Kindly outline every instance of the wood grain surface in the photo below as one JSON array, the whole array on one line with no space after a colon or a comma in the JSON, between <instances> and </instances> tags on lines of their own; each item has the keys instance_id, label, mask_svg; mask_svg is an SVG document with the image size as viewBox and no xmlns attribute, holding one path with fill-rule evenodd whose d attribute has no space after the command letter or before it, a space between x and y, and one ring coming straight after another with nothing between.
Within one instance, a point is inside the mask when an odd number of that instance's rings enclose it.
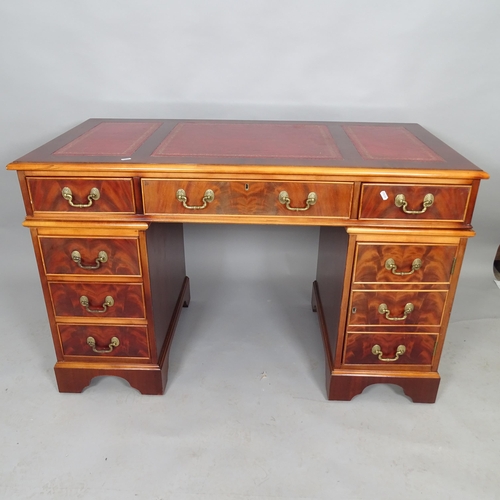
<instances>
[{"instance_id":1,"label":"wood grain surface","mask_svg":"<svg viewBox=\"0 0 500 500\"><path fill-rule=\"evenodd\" d=\"M122 275L139 276L141 272L139 261L137 238L80 238L76 237L68 238L50 237L44 236L39 238L40 245L47 274L68 274L106 276ZM81 254L82 265L95 266L99 251L105 251L108 257L107 261L101 264L99 268L94 270L82 269L70 256L75 249Z\"/></svg>"},{"instance_id":2,"label":"wood grain surface","mask_svg":"<svg viewBox=\"0 0 500 500\"><path fill-rule=\"evenodd\" d=\"M32 204L34 212L66 212L77 213L85 216L91 213L100 212L123 213L135 213L135 208L133 190L133 184L131 179L111 179L43 178L33 177L27 179ZM64 187L71 188L74 204L88 204L88 196L92 188L97 188L100 193L100 198L94 201L90 207L84 208L71 207L66 199L62 198L62 191Z\"/></svg>"},{"instance_id":3,"label":"wood grain surface","mask_svg":"<svg viewBox=\"0 0 500 500\"><path fill-rule=\"evenodd\" d=\"M438 335L428 334L408 334L400 333L396 334L392 333L384 334L347 334L344 355L344 364L374 364L388 366L393 366L401 364L431 365L435 345L437 341ZM382 359L392 359L396 357L396 352L399 345L403 345L406 350L396 361L381 361L378 357L372 353L372 349L375 345L379 345L383 354Z\"/></svg>"},{"instance_id":4,"label":"wood grain surface","mask_svg":"<svg viewBox=\"0 0 500 500\"><path fill-rule=\"evenodd\" d=\"M186 179L172 180L150 179L143 179L143 194L145 214L186 214L193 213L247 215L268 215L290 217L304 216L302 215L348 218L352 201L353 183L326 183L292 182L288 181L276 182L243 181L239 182L222 182L214 180L195 181ZM202 210L192 210L184 207L176 198L177 189L184 189L186 193L188 206L200 206L204 195L207 189L211 189L215 195L215 199ZM290 199L290 207L295 208L305 208L309 193L314 192L317 196L317 202L306 211L291 211L279 202L279 195L281 191L286 191Z\"/></svg>"},{"instance_id":5,"label":"wood grain surface","mask_svg":"<svg viewBox=\"0 0 500 500\"><path fill-rule=\"evenodd\" d=\"M390 282L394 284L412 282L449 283L454 259L457 252L457 246L425 245L404 245L398 244L388 245L366 244L357 244L355 269L353 282L357 283ZM384 265L392 257L397 267L396 272L411 272L414 259L420 259L422 263L421 268L408 275L396 275Z\"/></svg>"},{"instance_id":6,"label":"wood grain surface","mask_svg":"<svg viewBox=\"0 0 500 500\"><path fill-rule=\"evenodd\" d=\"M470 186L407 185L397 184L364 184L362 188L360 212L359 219L402 219L412 221L429 220L464 221L471 190ZM434 195L434 203L422 214L406 214L402 208L395 205L395 199L398 194L403 194L408 202L407 210L416 211L422 210L424 197L428 194Z\"/></svg>"},{"instance_id":7,"label":"wood grain surface","mask_svg":"<svg viewBox=\"0 0 500 500\"><path fill-rule=\"evenodd\" d=\"M107 361L111 358L122 357L132 357L149 358L147 338L147 328L143 326L116 326L82 325L60 324L58 328L60 335L64 356L87 356ZM120 341L118 346L108 353L97 353L93 351L92 347L88 345L87 339L90 335L96 340L96 350L106 350L114 336Z\"/></svg>"},{"instance_id":8,"label":"wood grain surface","mask_svg":"<svg viewBox=\"0 0 500 500\"><path fill-rule=\"evenodd\" d=\"M50 282L49 286L56 316L62 316L85 317L101 319L108 318L145 318L143 288L142 284L88 283L66 283ZM88 296L91 310L101 310L107 296L111 296L114 301L114 305L110 307L103 313L90 313L80 302L80 296Z\"/></svg>"},{"instance_id":9,"label":"wood grain surface","mask_svg":"<svg viewBox=\"0 0 500 500\"><path fill-rule=\"evenodd\" d=\"M385 290L372 292L364 291L352 291L351 298L348 325L382 326L399 328L403 325L415 325L440 326L447 297L447 291L397 291ZM414 309L403 321L393 321L386 319L385 315L380 313L378 309L381 304L386 304L390 312L390 317L403 317L406 303L413 303Z\"/></svg>"}]
</instances>

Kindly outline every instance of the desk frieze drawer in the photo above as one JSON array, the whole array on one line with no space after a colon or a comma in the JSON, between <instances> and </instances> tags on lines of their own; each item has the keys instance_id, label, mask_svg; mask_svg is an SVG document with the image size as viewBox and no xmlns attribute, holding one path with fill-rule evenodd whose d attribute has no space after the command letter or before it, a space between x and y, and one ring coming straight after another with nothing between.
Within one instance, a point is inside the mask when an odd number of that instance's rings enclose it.
<instances>
[{"instance_id":1,"label":"desk frieze drawer","mask_svg":"<svg viewBox=\"0 0 500 500\"><path fill-rule=\"evenodd\" d=\"M360 219L382 219L387 220L396 219L416 221L421 220L433 220L440 221L461 222L465 220L468 203L471 191L471 186L414 185L404 184L363 184L362 189L360 211Z\"/></svg>"},{"instance_id":2,"label":"desk frieze drawer","mask_svg":"<svg viewBox=\"0 0 500 500\"><path fill-rule=\"evenodd\" d=\"M440 327L448 291L352 291L349 314L348 325L357 326L366 326L402 327L406 325L433 326Z\"/></svg>"},{"instance_id":3,"label":"desk frieze drawer","mask_svg":"<svg viewBox=\"0 0 500 500\"><path fill-rule=\"evenodd\" d=\"M137 238L72 238L41 236L39 240L46 275L75 275L136 276L141 276L138 243Z\"/></svg>"},{"instance_id":4,"label":"desk frieze drawer","mask_svg":"<svg viewBox=\"0 0 500 500\"><path fill-rule=\"evenodd\" d=\"M63 354L66 357L81 356L88 357L92 357L94 361L100 359L106 360L112 357L124 357L149 358L150 356L148 345L147 326L111 326L87 325L59 324L58 328Z\"/></svg>"},{"instance_id":5,"label":"desk frieze drawer","mask_svg":"<svg viewBox=\"0 0 500 500\"><path fill-rule=\"evenodd\" d=\"M57 178L29 177L27 181L33 212L68 212L83 215L102 212L109 213L115 213L132 214L136 211L135 207L133 186L132 179L126 178L115 179L95 178Z\"/></svg>"},{"instance_id":6,"label":"desk frieze drawer","mask_svg":"<svg viewBox=\"0 0 500 500\"><path fill-rule=\"evenodd\" d=\"M301 182L223 181L175 179L142 179L144 211L147 215L164 214L213 214L236 215L298 216L306 214L310 216L325 217L350 218L353 190L353 182L333 183Z\"/></svg>"},{"instance_id":7,"label":"desk frieze drawer","mask_svg":"<svg viewBox=\"0 0 500 500\"><path fill-rule=\"evenodd\" d=\"M143 290L142 284L85 283L68 283L50 282L49 287L56 317L81 317L102 319L109 318L145 318L145 312Z\"/></svg>"},{"instance_id":8,"label":"desk frieze drawer","mask_svg":"<svg viewBox=\"0 0 500 500\"><path fill-rule=\"evenodd\" d=\"M454 266L457 253L457 245L441 245L375 244L368 244L358 243L356 250L356 257L353 283L404 283L408 282L435 283L449 283Z\"/></svg>"},{"instance_id":9,"label":"desk frieze drawer","mask_svg":"<svg viewBox=\"0 0 500 500\"><path fill-rule=\"evenodd\" d=\"M401 364L416 365L432 365L436 345L438 338L438 334L370 333L352 333L347 335L343 359L343 363L347 365L382 365L386 368Z\"/></svg>"}]
</instances>

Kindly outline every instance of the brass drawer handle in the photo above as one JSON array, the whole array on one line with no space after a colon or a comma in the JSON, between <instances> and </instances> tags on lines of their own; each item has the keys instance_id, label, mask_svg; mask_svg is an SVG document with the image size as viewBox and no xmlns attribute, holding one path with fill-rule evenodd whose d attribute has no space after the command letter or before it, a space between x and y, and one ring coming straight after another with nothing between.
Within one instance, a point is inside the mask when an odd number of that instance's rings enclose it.
<instances>
[{"instance_id":1,"label":"brass drawer handle","mask_svg":"<svg viewBox=\"0 0 500 500\"><path fill-rule=\"evenodd\" d=\"M187 202L188 200L184 189L179 189L176 193L176 199L181 202L186 209L197 210L201 210L207 207L207 204L213 202L215 198L214 192L210 189L206 190L202 199L203 204L198 206L188 205Z\"/></svg>"},{"instance_id":2,"label":"brass drawer handle","mask_svg":"<svg viewBox=\"0 0 500 500\"><path fill-rule=\"evenodd\" d=\"M90 335L87 339L87 344L91 347L93 351L99 354L108 353L112 352L114 348L119 346L120 342L118 338L116 337L112 337L107 349L99 349L96 347L96 343L95 339L91 336Z\"/></svg>"},{"instance_id":3,"label":"brass drawer handle","mask_svg":"<svg viewBox=\"0 0 500 500\"><path fill-rule=\"evenodd\" d=\"M96 313L101 314L106 312L108 308L108 307L112 307L114 304L114 299L110 296L106 296L105 299L104 303L102 305L102 309L91 309L90 306L88 297L84 296L80 296L80 302L83 307L90 313Z\"/></svg>"},{"instance_id":4,"label":"brass drawer handle","mask_svg":"<svg viewBox=\"0 0 500 500\"><path fill-rule=\"evenodd\" d=\"M394 275L402 276L409 275L413 274L415 271L420 269L422 265L422 261L418 258L414 260L412 264L411 271L405 272L401 271L396 273L397 267L395 263L394 259L390 258L388 259L387 259L385 263L385 267L386 269L391 271Z\"/></svg>"},{"instance_id":5,"label":"brass drawer handle","mask_svg":"<svg viewBox=\"0 0 500 500\"><path fill-rule=\"evenodd\" d=\"M383 303L379 305L378 312L381 314L385 315L385 318L391 321L402 321L406 319L410 313L414 310L414 306L412 303L408 303L405 305L404 312L403 316L399 317L391 317L390 315L390 311L385 303Z\"/></svg>"},{"instance_id":6,"label":"brass drawer handle","mask_svg":"<svg viewBox=\"0 0 500 500\"><path fill-rule=\"evenodd\" d=\"M288 210L293 211L304 211L308 210L311 206L315 205L317 201L317 196L315 192L309 193L306 202L306 206L302 208L303 207L298 207L298 208L290 206L291 201L287 192L285 191L281 191L278 198L280 203L285 205Z\"/></svg>"},{"instance_id":7,"label":"brass drawer handle","mask_svg":"<svg viewBox=\"0 0 500 500\"><path fill-rule=\"evenodd\" d=\"M83 265L81 255L79 251L75 250L71 254L72 259L80 268L88 270L95 270L100 268L102 263L107 262L108 256L105 251L99 251L98 256L95 260L96 265Z\"/></svg>"},{"instance_id":8,"label":"brass drawer handle","mask_svg":"<svg viewBox=\"0 0 500 500\"><path fill-rule=\"evenodd\" d=\"M396 195L395 200L395 206L402 209L404 213L409 214L421 214L426 212L427 208L431 206L434 202L434 196L430 193L425 195L423 202L423 208L420 210L408 210L407 207L408 203L405 198L404 194L400 194Z\"/></svg>"},{"instance_id":9,"label":"brass drawer handle","mask_svg":"<svg viewBox=\"0 0 500 500\"><path fill-rule=\"evenodd\" d=\"M400 356L404 354L406 352L406 348L404 345L400 345L397 347L396 354L394 358L383 358L383 353L380 346L378 345L374 345L372 349L372 354L378 356L379 361L388 362L393 362L398 360Z\"/></svg>"},{"instance_id":10,"label":"brass drawer handle","mask_svg":"<svg viewBox=\"0 0 500 500\"><path fill-rule=\"evenodd\" d=\"M65 186L62 190L62 197L67 200L70 206L77 208L87 208L93 205L93 201L100 199L100 194L99 190L95 187L91 188L89 195L87 196L88 202L87 204L79 204L73 203L73 195L71 189Z\"/></svg>"}]
</instances>

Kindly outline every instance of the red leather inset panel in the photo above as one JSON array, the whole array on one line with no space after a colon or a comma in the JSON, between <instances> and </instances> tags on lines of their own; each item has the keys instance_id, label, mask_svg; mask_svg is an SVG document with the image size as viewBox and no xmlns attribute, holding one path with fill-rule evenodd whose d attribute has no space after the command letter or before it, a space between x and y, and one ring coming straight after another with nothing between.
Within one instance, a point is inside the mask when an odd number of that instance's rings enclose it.
<instances>
[{"instance_id":1,"label":"red leather inset panel","mask_svg":"<svg viewBox=\"0 0 500 500\"><path fill-rule=\"evenodd\" d=\"M105 122L96 126L53 153L55 155L96 156L124 156L129 155L136 151L145 141L162 123L140 122Z\"/></svg>"},{"instance_id":2,"label":"red leather inset panel","mask_svg":"<svg viewBox=\"0 0 500 500\"><path fill-rule=\"evenodd\" d=\"M220 123L192 122L178 124L155 151L152 155L157 157L172 156L256 157L265 158L300 158L343 159L327 127L323 125L295 124L233 123Z\"/></svg>"},{"instance_id":3,"label":"red leather inset panel","mask_svg":"<svg viewBox=\"0 0 500 500\"><path fill-rule=\"evenodd\" d=\"M423 143L403 126L350 125L342 125L345 131L353 143L360 154L364 159L424 161L445 161L431 149Z\"/></svg>"}]
</instances>

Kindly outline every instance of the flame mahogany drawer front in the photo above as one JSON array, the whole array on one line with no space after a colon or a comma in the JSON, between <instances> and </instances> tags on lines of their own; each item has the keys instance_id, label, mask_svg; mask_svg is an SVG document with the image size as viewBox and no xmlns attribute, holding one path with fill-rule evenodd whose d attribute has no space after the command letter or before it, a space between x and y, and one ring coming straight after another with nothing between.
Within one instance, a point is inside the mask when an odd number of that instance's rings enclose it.
<instances>
[{"instance_id":1,"label":"flame mahogany drawer front","mask_svg":"<svg viewBox=\"0 0 500 500\"><path fill-rule=\"evenodd\" d=\"M384 368L390 368L396 365L406 364L411 365L431 365L432 363L436 344L438 338L438 334L406 334L400 333L396 334L386 333L349 333L346 338L345 349L343 359L344 364L350 365L357 364L384 365Z\"/></svg>"},{"instance_id":2,"label":"flame mahogany drawer front","mask_svg":"<svg viewBox=\"0 0 500 500\"><path fill-rule=\"evenodd\" d=\"M45 271L47 275L58 274L104 275L109 276L119 275L134 276L141 276L139 260L138 238L66 238L41 236L39 240Z\"/></svg>"},{"instance_id":3,"label":"flame mahogany drawer front","mask_svg":"<svg viewBox=\"0 0 500 500\"><path fill-rule=\"evenodd\" d=\"M68 212L84 216L90 213L98 212L132 214L136 212L132 179L128 178L123 179L83 178L57 178L29 177L27 181L33 212Z\"/></svg>"},{"instance_id":4,"label":"flame mahogany drawer front","mask_svg":"<svg viewBox=\"0 0 500 500\"><path fill-rule=\"evenodd\" d=\"M349 313L348 326L387 327L400 327L409 325L430 326L440 326L447 297L447 291L353 291L351 297L351 304Z\"/></svg>"},{"instance_id":5,"label":"flame mahogany drawer front","mask_svg":"<svg viewBox=\"0 0 500 500\"><path fill-rule=\"evenodd\" d=\"M381 283L386 282L395 284L409 282L436 283L449 283L457 252L457 245L445 245L374 244L357 243L355 267L353 283Z\"/></svg>"},{"instance_id":6,"label":"flame mahogany drawer front","mask_svg":"<svg viewBox=\"0 0 500 500\"><path fill-rule=\"evenodd\" d=\"M175 180L153 179L143 179L142 184L144 208L145 214L192 214L193 212L211 214L287 216L298 216L306 214L312 217L326 217L349 218L351 209L353 190L353 183L324 183L243 181L239 182L231 181L226 182L206 180L193 180L183 179ZM178 192L181 188L185 194L186 201L179 200ZM214 199L206 201L206 193L211 191Z\"/></svg>"},{"instance_id":7,"label":"flame mahogany drawer front","mask_svg":"<svg viewBox=\"0 0 500 500\"><path fill-rule=\"evenodd\" d=\"M58 324L58 328L64 357L78 356L91 357L93 362L101 358L105 360L110 357L127 357L149 358L147 330L146 326L111 326Z\"/></svg>"},{"instance_id":8,"label":"flame mahogany drawer front","mask_svg":"<svg viewBox=\"0 0 500 500\"><path fill-rule=\"evenodd\" d=\"M362 189L359 219L382 219L386 220L399 219L415 221L422 220L434 220L464 222L466 215L467 207L471 191L471 186L410 185L404 184L363 184Z\"/></svg>"},{"instance_id":9,"label":"flame mahogany drawer front","mask_svg":"<svg viewBox=\"0 0 500 500\"><path fill-rule=\"evenodd\" d=\"M145 318L143 288L142 284L87 283L70 283L48 282L56 317L81 317L96 318L100 320L107 318Z\"/></svg>"}]
</instances>

